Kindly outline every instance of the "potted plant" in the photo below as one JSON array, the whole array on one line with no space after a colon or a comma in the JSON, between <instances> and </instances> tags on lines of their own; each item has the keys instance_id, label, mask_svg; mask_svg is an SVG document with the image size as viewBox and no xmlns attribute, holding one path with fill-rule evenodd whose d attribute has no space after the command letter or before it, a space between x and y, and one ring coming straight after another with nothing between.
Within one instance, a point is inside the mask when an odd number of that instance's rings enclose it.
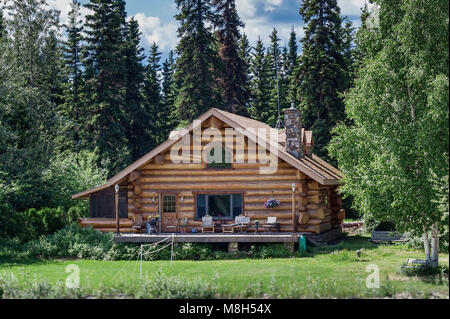
<instances>
[{"instance_id":1,"label":"potted plant","mask_svg":"<svg viewBox=\"0 0 450 319\"><path fill-rule=\"evenodd\" d=\"M145 223L146 234L151 234L151 222L152 216L148 216L147 219L147 221Z\"/></svg>"},{"instance_id":2,"label":"potted plant","mask_svg":"<svg viewBox=\"0 0 450 319\"><path fill-rule=\"evenodd\" d=\"M276 207L280 205L280 202L278 201L274 198L271 198L265 202L264 205L267 208L272 208Z\"/></svg>"},{"instance_id":3,"label":"potted plant","mask_svg":"<svg viewBox=\"0 0 450 319\"><path fill-rule=\"evenodd\" d=\"M182 218L181 220L180 218L180 222L181 232L183 233L187 233L187 231L188 219L186 218Z\"/></svg>"}]
</instances>

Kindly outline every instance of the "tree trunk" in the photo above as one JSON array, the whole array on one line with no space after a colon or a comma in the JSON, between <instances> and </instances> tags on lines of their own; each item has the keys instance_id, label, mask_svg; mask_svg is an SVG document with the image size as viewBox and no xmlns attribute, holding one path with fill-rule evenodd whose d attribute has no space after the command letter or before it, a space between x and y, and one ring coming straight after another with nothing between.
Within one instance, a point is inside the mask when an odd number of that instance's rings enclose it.
<instances>
[{"instance_id":1,"label":"tree trunk","mask_svg":"<svg viewBox=\"0 0 450 319\"><path fill-rule=\"evenodd\" d=\"M431 266L434 268L438 267L439 253L439 227L438 223L434 223L432 227L431 247Z\"/></svg>"},{"instance_id":2,"label":"tree trunk","mask_svg":"<svg viewBox=\"0 0 450 319\"><path fill-rule=\"evenodd\" d=\"M423 234L424 246L426 261L429 263L431 261L430 252L430 243L427 230L425 226L423 228L424 233Z\"/></svg>"}]
</instances>

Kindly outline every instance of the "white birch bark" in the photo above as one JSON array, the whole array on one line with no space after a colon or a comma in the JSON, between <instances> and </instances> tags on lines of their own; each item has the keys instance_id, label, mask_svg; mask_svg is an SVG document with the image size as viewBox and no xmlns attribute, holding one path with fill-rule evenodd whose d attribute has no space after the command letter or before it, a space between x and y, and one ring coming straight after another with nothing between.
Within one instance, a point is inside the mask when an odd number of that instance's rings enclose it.
<instances>
[{"instance_id":1,"label":"white birch bark","mask_svg":"<svg viewBox=\"0 0 450 319\"><path fill-rule=\"evenodd\" d=\"M436 222L432 225L432 229L431 234L432 232L431 241L431 263L432 267L438 267L439 255L439 226Z\"/></svg>"},{"instance_id":2,"label":"white birch bark","mask_svg":"<svg viewBox=\"0 0 450 319\"><path fill-rule=\"evenodd\" d=\"M424 249L425 253L426 261L429 262L431 261L430 250L430 243L429 239L428 232L425 226L423 228L424 234L423 232Z\"/></svg>"}]
</instances>

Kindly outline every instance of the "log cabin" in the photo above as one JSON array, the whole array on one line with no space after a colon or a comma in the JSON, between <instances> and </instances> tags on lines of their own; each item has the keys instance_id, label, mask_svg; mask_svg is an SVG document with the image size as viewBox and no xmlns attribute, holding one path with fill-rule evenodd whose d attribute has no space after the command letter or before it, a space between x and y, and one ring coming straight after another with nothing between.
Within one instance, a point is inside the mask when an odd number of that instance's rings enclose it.
<instances>
[{"instance_id":1,"label":"log cabin","mask_svg":"<svg viewBox=\"0 0 450 319\"><path fill-rule=\"evenodd\" d=\"M301 112L293 106L284 112L285 129L274 129L261 122L213 108L205 113L185 128L173 131L168 140L108 180L104 185L73 195L72 199L90 199L90 217L80 220L81 226L92 226L100 231L107 232L118 230L122 233L134 233L134 221L154 216L160 217L159 229L161 233L180 233L181 220L190 232L201 232L202 217L208 215L224 223L233 223L235 216L242 215L250 218L252 226L257 221L262 225L271 217L276 217L281 234L300 233L321 234L335 228L339 228L343 221L341 199L337 192L342 176L340 171L313 153L314 144L313 133L302 128ZM278 205L269 209L265 204L270 199L275 199ZM118 184L118 196L114 195Z\"/></svg>"}]
</instances>

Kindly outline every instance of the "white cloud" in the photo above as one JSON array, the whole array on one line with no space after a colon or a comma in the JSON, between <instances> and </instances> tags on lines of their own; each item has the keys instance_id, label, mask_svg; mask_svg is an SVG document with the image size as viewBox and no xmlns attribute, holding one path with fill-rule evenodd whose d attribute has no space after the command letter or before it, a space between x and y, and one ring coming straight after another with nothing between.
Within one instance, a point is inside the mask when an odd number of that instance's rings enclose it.
<instances>
[{"instance_id":1,"label":"white cloud","mask_svg":"<svg viewBox=\"0 0 450 319\"><path fill-rule=\"evenodd\" d=\"M284 0L266 0L265 2L264 11L269 12L271 12L275 10L282 5L283 1Z\"/></svg>"},{"instance_id":2,"label":"white cloud","mask_svg":"<svg viewBox=\"0 0 450 319\"><path fill-rule=\"evenodd\" d=\"M244 20L248 18L252 18L255 16L256 12L256 0L236 0L236 7L239 13L239 14Z\"/></svg>"},{"instance_id":3,"label":"white cloud","mask_svg":"<svg viewBox=\"0 0 450 319\"><path fill-rule=\"evenodd\" d=\"M361 9L364 5L364 4L369 2L366 0L338 0L338 6L340 7L342 15L347 16L353 15L354 16L359 16L361 13Z\"/></svg>"},{"instance_id":4,"label":"white cloud","mask_svg":"<svg viewBox=\"0 0 450 319\"><path fill-rule=\"evenodd\" d=\"M145 45L149 46L154 42L158 44L160 50L164 51L167 50L173 50L176 46L178 41L177 36L177 31L178 27L176 23L172 22L165 24L162 23L160 17L147 16L143 13L138 13L133 17L138 21L142 35L142 39Z\"/></svg>"},{"instance_id":5,"label":"white cloud","mask_svg":"<svg viewBox=\"0 0 450 319\"><path fill-rule=\"evenodd\" d=\"M304 35L303 26L298 24L294 25L288 24L281 24L273 25L267 22L263 18L257 19L248 20L245 27L242 31L247 35L251 44L255 44L260 35L261 39L266 47L267 48L270 43L270 39L269 37L272 32L274 27L278 30L278 36L281 40L279 43L281 47L287 46L290 36L293 27L297 36L297 40L300 40Z\"/></svg>"},{"instance_id":6,"label":"white cloud","mask_svg":"<svg viewBox=\"0 0 450 319\"><path fill-rule=\"evenodd\" d=\"M60 11L60 20L61 24L67 24L68 22L68 15L71 9L72 0L47 0L47 4L48 4L50 8ZM81 19L83 19L84 21L85 16L89 13L89 9L88 9L81 5L80 8Z\"/></svg>"}]
</instances>

